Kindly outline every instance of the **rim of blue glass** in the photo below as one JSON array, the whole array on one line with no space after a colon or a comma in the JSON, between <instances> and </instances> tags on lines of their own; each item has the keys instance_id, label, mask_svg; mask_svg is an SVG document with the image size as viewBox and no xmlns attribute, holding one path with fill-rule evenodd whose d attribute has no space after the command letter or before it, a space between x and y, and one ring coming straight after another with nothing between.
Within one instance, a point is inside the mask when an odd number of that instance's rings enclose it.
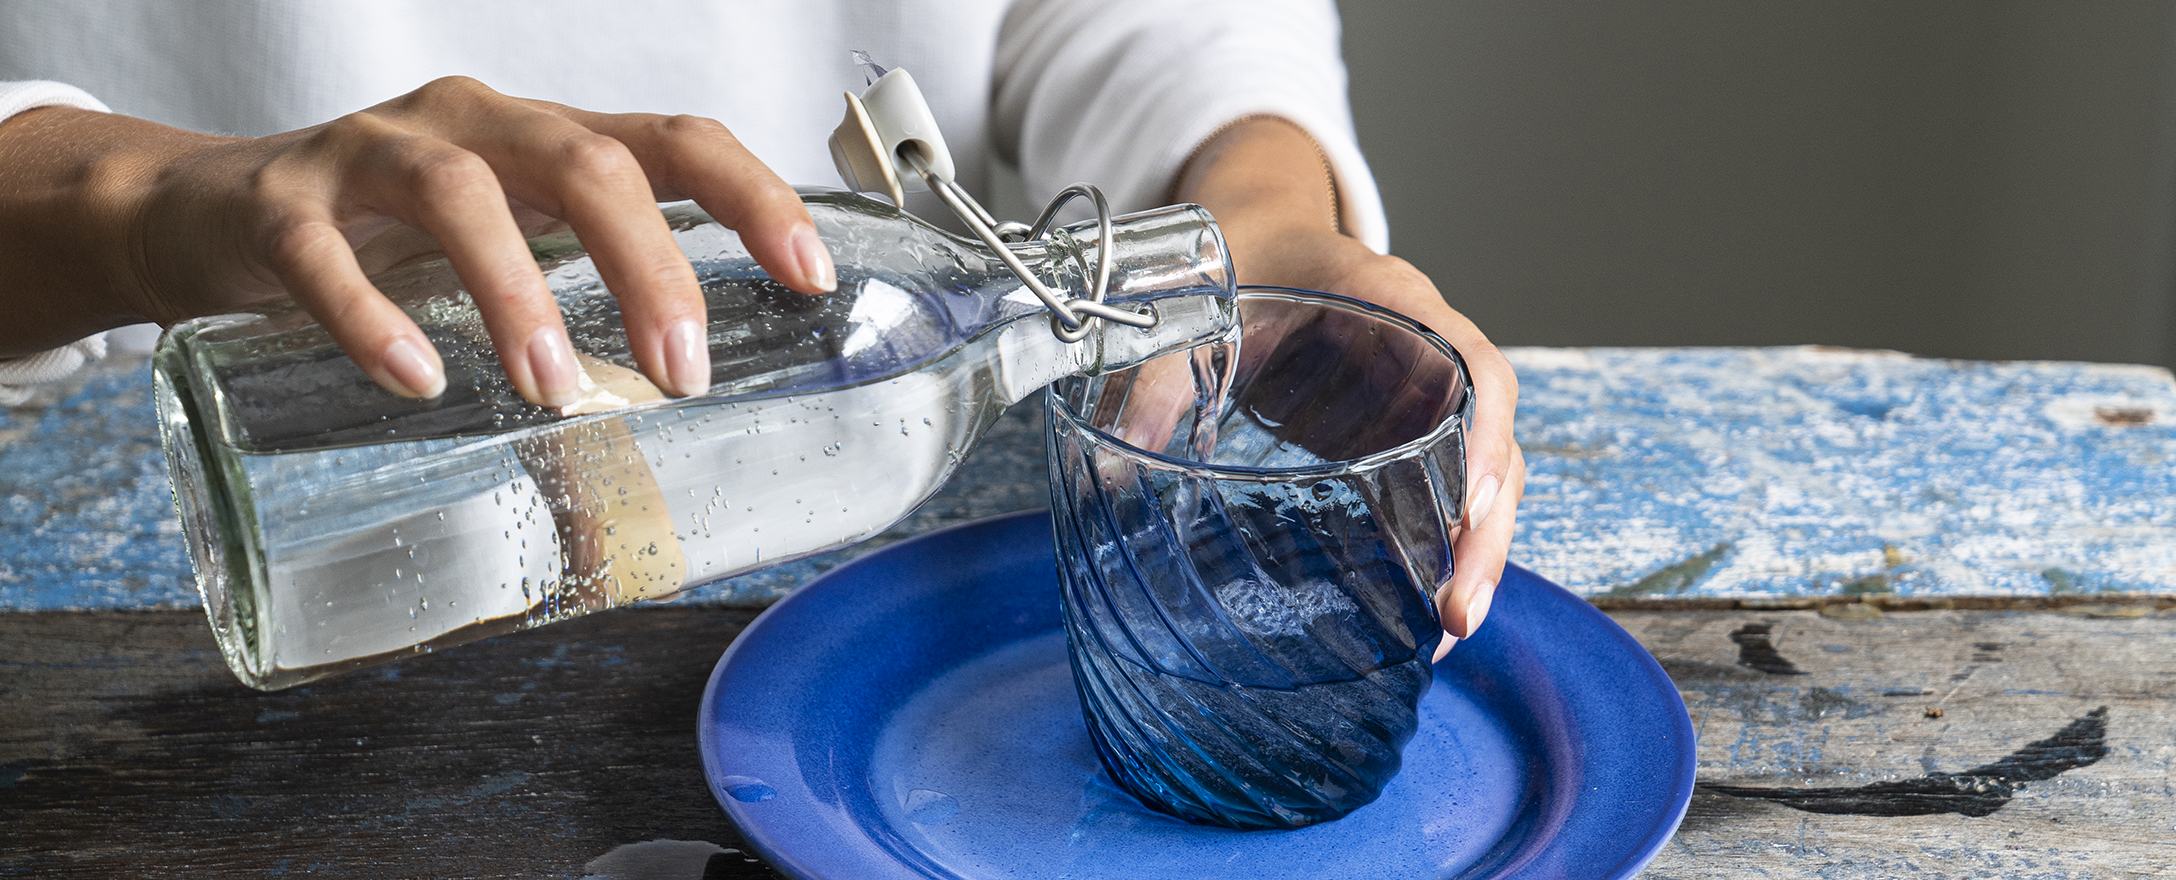
<instances>
[{"instance_id":1,"label":"rim of blue glass","mask_svg":"<svg viewBox=\"0 0 2176 880\"><path fill-rule=\"evenodd\" d=\"M1045 391L1049 411L1098 443L1145 466L1209 478L1258 482L1285 482L1301 479L1335 477L1367 472L1417 456L1453 436L1462 434L1472 418L1476 395L1466 363L1457 349L1429 328L1402 313L1346 295L1303 288L1269 285L1240 285L1235 300L1268 299L1324 306L1366 315L1412 334L1450 359L1466 396L1458 410L1424 433L1389 448L1350 459L1299 466L1270 468L1210 463L1170 455L1136 446L1091 424L1067 402L1055 383Z\"/></svg>"}]
</instances>

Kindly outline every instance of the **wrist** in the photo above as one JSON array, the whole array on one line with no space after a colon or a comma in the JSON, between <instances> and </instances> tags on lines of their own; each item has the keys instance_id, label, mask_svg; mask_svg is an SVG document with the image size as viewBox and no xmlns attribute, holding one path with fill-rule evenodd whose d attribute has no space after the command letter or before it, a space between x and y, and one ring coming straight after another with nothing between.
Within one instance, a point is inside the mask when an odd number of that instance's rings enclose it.
<instances>
[{"instance_id":1,"label":"wrist","mask_svg":"<svg viewBox=\"0 0 2176 880\"><path fill-rule=\"evenodd\" d=\"M1241 282L1303 286L1318 283L1325 270L1369 252L1361 242L1342 235L1335 177L1320 147L1303 128L1278 116L1245 117L1226 126L1200 144L1183 168L1172 194L1179 200L1199 203L1218 219Z\"/></svg>"},{"instance_id":2,"label":"wrist","mask_svg":"<svg viewBox=\"0 0 2176 880\"><path fill-rule=\"evenodd\" d=\"M1357 260L1376 256L1364 243L1318 223L1299 220L1278 212L1221 211L1211 208L1212 215L1219 220L1239 283L1321 288L1340 275Z\"/></svg>"},{"instance_id":3,"label":"wrist","mask_svg":"<svg viewBox=\"0 0 2176 880\"><path fill-rule=\"evenodd\" d=\"M0 353L19 354L50 348L108 328L147 319L135 294L141 286L130 244L135 215L139 214L158 164L146 148L171 137L148 143L131 128L171 129L98 111L56 106L29 110L0 124L0 231L21 246L0 257L0 280L8 290L9 305L28 319L0 333Z\"/></svg>"}]
</instances>

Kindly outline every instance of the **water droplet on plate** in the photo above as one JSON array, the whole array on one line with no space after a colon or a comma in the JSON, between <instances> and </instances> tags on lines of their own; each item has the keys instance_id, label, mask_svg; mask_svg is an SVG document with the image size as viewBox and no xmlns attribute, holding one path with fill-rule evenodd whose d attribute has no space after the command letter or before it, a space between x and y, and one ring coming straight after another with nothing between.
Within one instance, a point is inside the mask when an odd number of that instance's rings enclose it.
<instances>
[{"instance_id":1,"label":"water droplet on plate","mask_svg":"<svg viewBox=\"0 0 2176 880\"><path fill-rule=\"evenodd\" d=\"M917 788L910 791L902 804L909 820L922 825L932 825L944 823L957 815L960 808L956 799L948 794L930 789Z\"/></svg>"},{"instance_id":2,"label":"water droplet on plate","mask_svg":"<svg viewBox=\"0 0 2176 880\"><path fill-rule=\"evenodd\" d=\"M758 803L772 799L777 795L775 789L758 778L738 775L728 775L719 780L726 793L735 800L746 803Z\"/></svg>"}]
</instances>

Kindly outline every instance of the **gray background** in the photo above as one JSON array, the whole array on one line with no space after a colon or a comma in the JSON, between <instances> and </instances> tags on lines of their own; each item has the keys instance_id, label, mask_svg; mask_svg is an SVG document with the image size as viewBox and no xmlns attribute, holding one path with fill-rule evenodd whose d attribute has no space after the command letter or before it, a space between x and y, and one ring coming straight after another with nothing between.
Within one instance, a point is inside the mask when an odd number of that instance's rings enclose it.
<instances>
[{"instance_id":1,"label":"gray background","mask_svg":"<svg viewBox=\"0 0 2176 880\"><path fill-rule=\"evenodd\" d=\"M2167 3L1764 0L1579 3L1344 0L1345 44L1360 135L1388 199L1394 249L1427 272L1501 344L1637 345L1826 343L1972 358L2053 358L2176 364L2176 9Z\"/></svg>"}]
</instances>

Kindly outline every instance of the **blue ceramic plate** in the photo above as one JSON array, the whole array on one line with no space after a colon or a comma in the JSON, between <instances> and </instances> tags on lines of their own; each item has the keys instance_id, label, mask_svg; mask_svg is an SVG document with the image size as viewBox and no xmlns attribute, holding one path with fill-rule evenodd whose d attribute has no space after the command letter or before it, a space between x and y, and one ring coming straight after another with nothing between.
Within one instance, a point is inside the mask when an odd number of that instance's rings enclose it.
<instances>
[{"instance_id":1,"label":"blue ceramic plate","mask_svg":"<svg viewBox=\"0 0 2176 880\"><path fill-rule=\"evenodd\" d=\"M1694 735L1683 702L1663 670L1629 635L1578 597L1520 568L1506 571L1486 627L1439 663L1402 771L1377 801L1340 820L1294 831L1235 831L1187 824L1143 808L1103 774L1083 725L1063 644L1048 514L1035 512L990 519L902 542L840 568L767 610L725 653L708 683L699 720L700 750L709 786L752 845L777 868L798 878L1294 878L1629 878L1662 847L1686 810L1695 777Z\"/></svg>"}]
</instances>

